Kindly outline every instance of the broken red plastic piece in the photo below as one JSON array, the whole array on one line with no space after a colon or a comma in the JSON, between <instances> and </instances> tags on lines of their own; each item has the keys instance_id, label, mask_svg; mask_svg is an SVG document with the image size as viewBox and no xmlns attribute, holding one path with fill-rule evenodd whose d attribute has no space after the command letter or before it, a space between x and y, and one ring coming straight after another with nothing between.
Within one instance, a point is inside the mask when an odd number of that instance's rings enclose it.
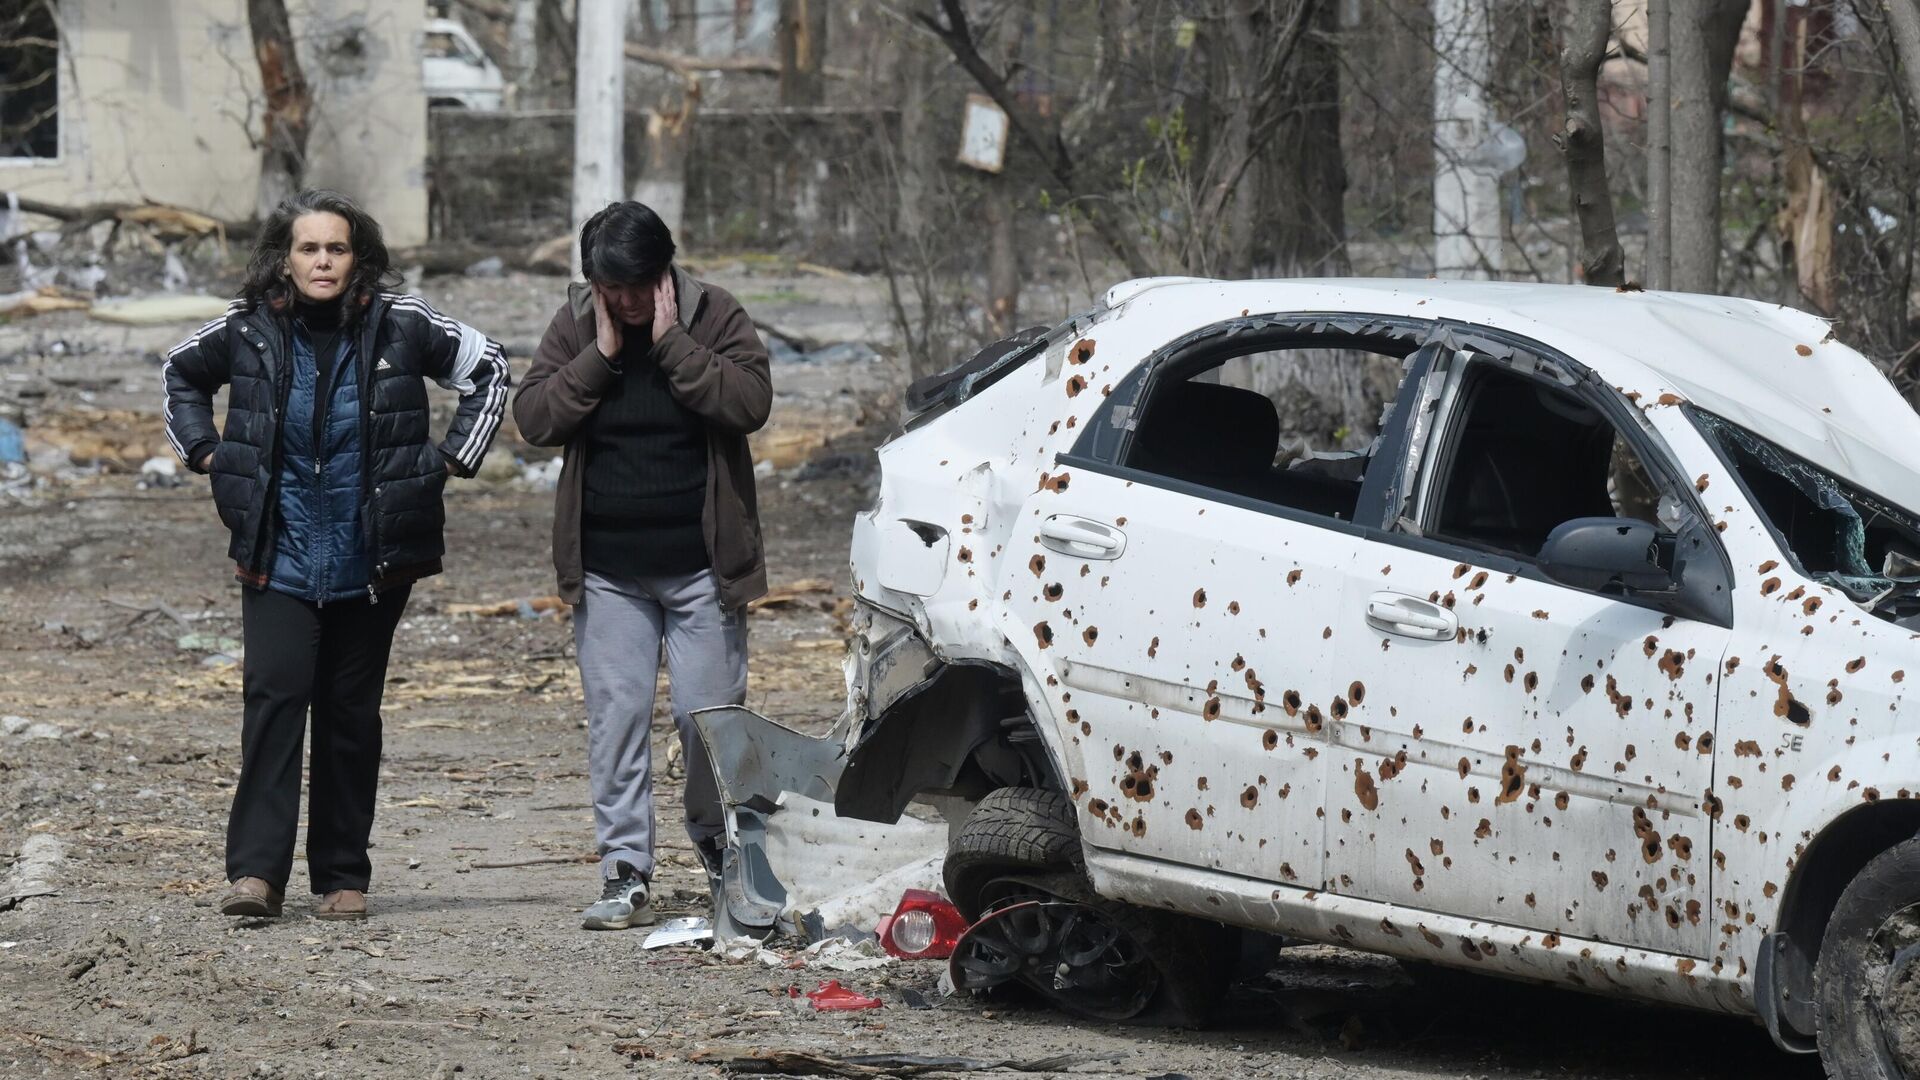
<instances>
[{"instance_id":1,"label":"broken red plastic piece","mask_svg":"<svg viewBox=\"0 0 1920 1080\"><path fill-rule=\"evenodd\" d=\"M837 979L820 983L817 989L806 994L813 1004L814 1009L820 1011L841 1011L880 1008L884 1004L881 1000L863 995L842 986Z\"/></svg>"},{"instance_id":2,"label":"broken red plastic piece","mask_svg":"<svg viewBox=\"0 0 1920 1080\"><path fill-rule=\"evenodd\" d=\"M894 913L882 919L875 931L888 954L907 959L945 959L951 956L957 943L968 927L966 919L950 901L936 893L927 890L912 889L905 891Z\"/></svg>"}]
</instances>

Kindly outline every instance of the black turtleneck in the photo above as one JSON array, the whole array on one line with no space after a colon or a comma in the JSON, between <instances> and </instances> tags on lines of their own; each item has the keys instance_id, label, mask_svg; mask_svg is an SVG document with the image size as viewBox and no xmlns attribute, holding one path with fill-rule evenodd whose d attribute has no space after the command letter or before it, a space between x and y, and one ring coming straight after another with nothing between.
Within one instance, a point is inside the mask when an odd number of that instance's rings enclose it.
<instances>
[{"instance_id":1,"label":"black turtleneck","mask_svg":"<svg viewBox=\"0 0 1920 1080\"><path fill-rule=\"evenodd\" d=\"M317 450L324 445L325 427L333 377L340 353L340 340L344 330L343 307L341 299L317 303L296 297L292 308L293 316L311 343L316 366L316 399L313 414L313 443Z\"/></svg>"}]
</instances>

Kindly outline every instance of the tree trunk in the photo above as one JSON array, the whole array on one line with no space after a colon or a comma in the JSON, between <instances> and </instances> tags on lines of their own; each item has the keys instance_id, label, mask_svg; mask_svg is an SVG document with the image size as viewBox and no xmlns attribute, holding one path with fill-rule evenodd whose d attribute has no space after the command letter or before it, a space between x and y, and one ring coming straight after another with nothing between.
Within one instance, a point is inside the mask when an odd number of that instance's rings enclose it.
<instances>
[{"instance_id":1,"label":"tree trunk","mask_svg":"<svg viewBox=\"0 0 1920 1080\"><path fill-rule=\"evenodd\" d=\"M988 249L988 329L994 338L1011 335L1018 327L1021 280L1015 199L1009 179L1003 176L986 178L985 208L989 226Z\"/></svg>"},{"instance_id":2,"label":"tree trunk","mask_svg":"<svg viewBox=\"0 0 1920 1080\"><path fill-rule=\"evenodd\" d=\"M1433 86L1435 274L1444 277L1488 278L1497 276L1504 262L1498 177L1494 170L1476 159L1475 153L1487 140L1491 127L1487 90L1492 74L1492 43L1488 0L1433 0L1435 62Z\"/></svg>"},{"instance_id":3,"label":"tree trunk","mask_svg":"<svg viewBox=\"0 0 1920 1080\"><path fill-rule=\"evenodd\" d=\"M1560 47L1560 74L1567 115L1555 142L1566 163L1574 212L1580 225L1582 277L1590 285L1619 287L1625 283L1624 256L1618 237L1605 160L1603 131L1598 102L1598 77L1612 30L1611 0L1560 0L1554 12Z\"/></svg>"},{"instance_id":4,"label":"tree trunk","mask_svg":"<svg viewBox=\"0 0 1920 1080\"><path fill-rule=\"evenodd\" d=\"M827 45L829 0L780 0L778 20L778 52L780 60L780 101L783 106L816 106L824 103L825 81L822 71L824 51Z\"/></svg>"},{"instance_id":5,"label":"tree trunk","mask_svg":"<svg viewBox=\"0 0 1920 1080\"><path fill-rule=\"evenodd\" d=\"M1747 0L1671 0L1672 149L1671 287L1680 291L1717 293L1721 250L1721 189L1723 169L1722 125L1734 52L1748 7Z\"/></svg>"},{"instance_id":6,"label":"tree trunk","mask_svg":"<svg viewBox=\"0 0 1920 1080\"><path fill-rule=\"evenodd\" d=\"M263 219L281 202L301 190L306 167L306 150L311 123L312 95L296 53L284 0L247 0L248 19L266 101L261 166L256 204L257 215Z\"/></svg>"},{"instance_id":7,"label":"tree trunk","mask_svg":"<svg viewBox=\"0 0 1920 1080\"><path fill-rule=\"evenodd\" d=\"M1920 0L1882 0L1886 10L1905 92L1911 115L1920 115Z\"/></svg>"},{"instance_id":8,"label":"tree trunk","mask_svg":"<svg viewBox=\"0 0 1920 1080\"><path fill-rule=\"evenodd\" d=\"M1351 271L1346 245L1344 202L1349 182L1342 151L1340 63L1338 48L1340 9L1325 2L1315 12L1291 64L1277 75L1286 81L1270 107L1280 112L1279 126L1262 157L1268 194L1256 226L1262 241L1255 251L1254 272L1263 276L1343 276Z\"/></svg>"},{"instance_id":9,"label":"tree trunk","mask_svg":"<svg viewBox=\"0 0 1920 1080\"><path fill-rule=\"evenodd\" d=\"M1646 285L1655 290L1671 289L1672 161L1671 0L1647 0L1648 37L1647 64L1648 91L1647 96L1647 194Z\"/></svg>"},{"instance_id":10,"label":"tree trunk","mask_svg":"<svg viewBox=\"0 0 1920 1080\"><path fill-rule=\"evenodd\" d=\"M575 111L574 170L572 196L573 228L576 235L588 217L624 196L624 125L623 66L627 5L625 0L579 0L576 18L578 36ZM572 260L578 273L580 254L576 246Z\"/></svg>"},{"instance_id":11,"label":"tree trunk","mask_svg":"<svg viewBox=\"0 0 1920 1080\"><path fill-rule=\"evenodd\" d=\"M533 96L531 85L538 66L537 36L539 0L513 0L512 17L508 37L508 76L512 107L525 108Z\"/></svg>"},{"instance_id":12,"label":"tree trunk","mask_svg":"<svg viewBox=\"0 0 1920 1080\"><path fill-rule=\"evenodd\" d=\"M649 112L646 130L646 165L634 188L632 199L651 207L671 231L679 233L684 225L687 186L686 179L692 123L697 107L697 91L689 94L683 101L679 110L670 112L660 107Z\"/></svg>"}]
</instances>

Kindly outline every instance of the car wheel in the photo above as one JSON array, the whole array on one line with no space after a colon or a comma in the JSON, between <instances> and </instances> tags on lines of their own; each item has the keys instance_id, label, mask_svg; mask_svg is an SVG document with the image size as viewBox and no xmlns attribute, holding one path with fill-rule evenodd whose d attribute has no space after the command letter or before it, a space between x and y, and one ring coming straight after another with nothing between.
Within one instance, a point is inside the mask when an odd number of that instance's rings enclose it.
<instances>
[{"instance_id":1,"label":"car wheel","mask_svg":"<svg viewBox=\"0 0 1920 1080\"><path fill-rule=\"evenodd\" d=\"M1818 996L1818 1050L1829 1076L1861 1080L1920 1080L1920 838L1899 844L1871 860L1845 889L1825 930L1815 973Z\"/></svg>"},{"instance_id":2,"label":"car wheel","mask_svg":"<svg viewBox=\"0 0 1920 1080\"><path fill-rule=\"evenodd\" d=\"M984 883L983 894L989 898L988 912L963 938L954 956L955 983L969 990L1016 981L1065 1012L1088 1020L1170 1027L1203 1027L1215 1014L1235 966L1240 932L1210 921L1136 907L1095 895L1077 871L995 877Z\"/></svg>"},{"instance_id":3,"label":"car wheel","mask_svg":"<svg viewBox=\"0 0 1920 1080\"><path fill-rule=\"evenodd\" d=\"M1007 787L990 792L974 807L948 845L943 874L950 898L971 923L978 918L988 905L981 894L989 881L1008 873L1075 869L1081 865L1081 851L1072 805L1063 793L1039 788Z\"/></svg>"}]
</instances>

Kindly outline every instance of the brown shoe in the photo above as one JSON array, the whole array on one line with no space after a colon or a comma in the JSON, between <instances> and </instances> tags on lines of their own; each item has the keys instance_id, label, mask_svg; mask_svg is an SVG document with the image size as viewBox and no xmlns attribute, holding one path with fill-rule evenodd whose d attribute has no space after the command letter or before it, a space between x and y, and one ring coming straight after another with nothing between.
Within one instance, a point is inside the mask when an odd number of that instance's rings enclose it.
<instances>
[{"instance_id":1,"label":"brown shoe","mask_svg":"<svg viewBox=\"0 0 1920 1080\"><path fill-rule=\"evenodd\" d=\"M284 892L258 877L243 877L232 882L229 889L222 897L218 906L221 913L230 916L255 917L276 917L281 915L284 901Z\"/></svg>"},{"instance_id":2,"label":"brown shoe","mask_svg":"<svg viewBox=\"0 0 1920 1080\"><path fill-rule=\"evenodd\" d=\"M364 891L347 889L331 892L325 895L316 912L316 917L323 919L343 920L365 918L367 914L366 898Z\"/></svg>"}]
</instances>

